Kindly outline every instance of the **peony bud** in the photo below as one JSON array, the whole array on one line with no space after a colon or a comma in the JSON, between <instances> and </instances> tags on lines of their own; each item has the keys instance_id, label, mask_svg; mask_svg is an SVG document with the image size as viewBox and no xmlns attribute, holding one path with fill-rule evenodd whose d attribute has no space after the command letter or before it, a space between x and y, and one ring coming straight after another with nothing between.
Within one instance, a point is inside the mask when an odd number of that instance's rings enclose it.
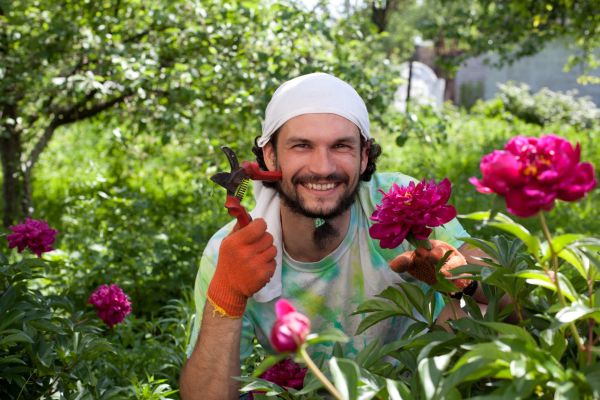
<instances>
[{"instance_id":1,"label":"peony bud","mask_svg":"<svg viewBox=\"0 0 600 400\"><path fill-rule=\"evenodd\" d=\"M310 332L310 320L304 315L296 311L294 307L285 299L279 299L275 306L277 319L271 331L271 342L274 348L280 352L294 352L303 344L307 336Z\"/></svg>"}]
</instances>

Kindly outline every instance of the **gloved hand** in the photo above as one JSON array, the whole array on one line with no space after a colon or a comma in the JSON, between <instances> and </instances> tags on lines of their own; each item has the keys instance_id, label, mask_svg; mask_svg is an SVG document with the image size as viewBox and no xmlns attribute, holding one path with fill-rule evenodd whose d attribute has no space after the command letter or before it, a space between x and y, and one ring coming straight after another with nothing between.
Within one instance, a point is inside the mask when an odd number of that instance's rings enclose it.
<instances>
[{"instance_id":1,"label":"gloved hand","mask_svg":"<svg viewBox=\"0 0 600 400\"><path fill-rule=\"evenodd\" d=\"M262 219L257 219L252 221L246 226L240 229L236 229L223 239L220 248L216 269L208 289L208 299L218 312L229 317L241 317L245 310L247 299L266 285L274 273L276 264L275 259L277 251L273 243L273 236L266 231L266 222Z\"/></svg>"},{"instance_id":2,"label":"gloved hand","mask_svg":"<svg viewBox=\"0 0 600 400\"><path fill-rule=\"evenodd\" d=\"M398 273L407 272L417 279L431 285L437 283L435 271L435 266L448 250L452 252L439 271L446 277L449 278L453 276L451 270L460 266L467 264L465 258L459 253L457 249L445 242L433 239L429 240L432 248L429 250L420 247L412 251L408 251L401 254L392 260L389 264L392 270ZM458 292L462 292L466 287L471 287L473 292L476 288L470 279L456 279L451 281L456 287Z\"/></svg>"}]
</instances>

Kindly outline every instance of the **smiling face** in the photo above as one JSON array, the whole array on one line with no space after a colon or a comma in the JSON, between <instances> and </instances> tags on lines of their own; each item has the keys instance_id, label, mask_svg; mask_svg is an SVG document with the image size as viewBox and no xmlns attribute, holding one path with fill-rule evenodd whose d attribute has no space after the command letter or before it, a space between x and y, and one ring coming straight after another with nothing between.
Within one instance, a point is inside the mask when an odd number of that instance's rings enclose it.
<instances>
[{"instance_id":1,"label":"smiling face","mask_svg":"<svg viewBox=\"0 0 600 400\"><path fill-rule=\"evenodd\" d=\"M292 118L280 128L276 142L276 150L270 141L263 149L265 162L270 170L281 170L282 180L279 185L278 189L284 203L290 209L307 217L328 219L342 214L354 201L361 173L365 170L368 160L366 146L361 150L361 137L357 126L348 120L335 114L306 114Z\"/></svg>"}]
</instances>

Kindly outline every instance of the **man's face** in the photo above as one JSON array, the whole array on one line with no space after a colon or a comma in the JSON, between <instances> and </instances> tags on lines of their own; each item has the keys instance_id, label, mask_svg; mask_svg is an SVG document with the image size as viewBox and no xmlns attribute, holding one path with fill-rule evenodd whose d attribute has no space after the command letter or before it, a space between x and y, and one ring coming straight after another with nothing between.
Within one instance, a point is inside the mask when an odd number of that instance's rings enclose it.
<instances>
[{"instance_id":1,"label":"man's face","mask_svg":"<svg viewBox=\"0 0 600 400\"><path fill-rule=\"evenodd\" d=\"M282 180L279 185L279 192L285 204L293 210L311 218L331 218L341 214L348 209L354 200L361 174L366 169L367 161L367 146L361 151L361 137L357 126L348 120L335 114L306 114L292 118L280 128L275 149L270 141L264 148L265 162L270 170L282 170Z\"/></svg>"}]
</instances>

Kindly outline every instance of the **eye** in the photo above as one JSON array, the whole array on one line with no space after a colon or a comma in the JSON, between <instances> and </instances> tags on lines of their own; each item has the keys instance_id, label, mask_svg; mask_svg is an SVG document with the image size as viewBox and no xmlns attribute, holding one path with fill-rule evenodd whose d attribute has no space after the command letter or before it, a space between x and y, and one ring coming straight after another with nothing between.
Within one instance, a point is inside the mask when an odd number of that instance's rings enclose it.
<instances>
[{"instance_id":1,"label":"eye","mask_svg":"<svg viewBox=\"0 0 600 400\"><path fill-rule=\"evenodd\" d=\"M334 149L345 150L351 150L352 148L352 146L348 144L344 143L338 143L334 145Z\"/></svg>"},{"instance_id":2,"label":"eye","mask_svg":"<svg viewBox=\"0 0 600 400\"><path fill-rule=\"evenodd\" d=\"M309 145L306 143L297 143L292 146L293 149L305 149L309 148Z\"/></svg>"}]
</instances>

